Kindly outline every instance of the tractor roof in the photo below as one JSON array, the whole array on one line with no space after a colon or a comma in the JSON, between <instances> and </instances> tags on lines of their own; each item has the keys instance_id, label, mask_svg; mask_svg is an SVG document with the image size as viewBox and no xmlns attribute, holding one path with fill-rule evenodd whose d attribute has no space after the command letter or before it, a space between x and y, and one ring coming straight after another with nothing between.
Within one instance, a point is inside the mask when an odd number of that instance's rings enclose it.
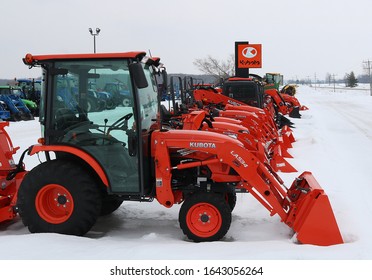
<instances>
[{"instance_id":1,"label":"tractor roof","mask_svg":"<svg viewBox=\"0 0 372 280\"><path fill-rule=\"evenodd\" d=\"M253 81L253 78L236 77L232 77L227 79L229 80L227 81Z\"/></svg>"},{"instance_id":2,"label":"tractor roof","mask_svg":"<svg viewBox=\"0 0 372 280\"><path fill-rule=\"evenodd\" d=\"M102 53L80 54L58 54L42 55L38 55L26 54L25 58L23 58L23 62L27 65L33 66L34 65L41 61L56 60L64 60L87 59L117 59L124 58L141 59L147 54L144 52L138 51L136 52L111 53Z\"/></svg>"}]
</instances>

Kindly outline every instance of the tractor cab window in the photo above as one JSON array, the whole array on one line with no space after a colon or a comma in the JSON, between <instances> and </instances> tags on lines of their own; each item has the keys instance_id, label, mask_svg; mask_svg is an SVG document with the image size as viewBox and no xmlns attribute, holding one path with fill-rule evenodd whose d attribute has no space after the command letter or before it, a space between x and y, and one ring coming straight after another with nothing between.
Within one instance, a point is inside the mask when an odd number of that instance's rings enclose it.
<instances>
[{"instance_id":1,"label":"tractor cab window","mask_svg":"<svg viewBox=\"0 0 372 280\"><path fill-rule=\"evenodd\" d=\"M136 90L133 85L128 68L128 60L117 60L75 61L57 61L51 66L49 80L53 88L51 96L43 98L42 103L48 102L46 116L51 117L48 122L44 121L45 127L45 138L47 144L60 144L77 147L93 156L105 170L110 182L110 186L113 191L120 193L138 193L140 189L139 176L139 145L133 145L139 138L139 129L149 130L151 120L156 112L155 108L156 95L146 89L141 89L140 98L140 111L135 104L134 94Z\"/></svg>"},{"instance_id":2,"label":"tractor cab window","mask_svg":"<svg viewBox=\"0 0 372 280\"><path fill-rule=\"evenodd\" d=\"M152 125L154 125L154 120L156 120L158 111L158 101L157 103L158 93L157 84L153 74L152 73L152 68L145 65L145 73L147 81L149 86L145 88L139 90L139 95L138 93L139 99L140 109L141 123L141 127L142 131L147 130L145 131L149 131L152 129Z\"/></svg>"},{"instance_id":3,"label":"tractor cab window","mask_svg":"<svg viewBox=\"0 0 372 280\"><path fill-rule=\"evenodd\" d=\"M248 105L256 107L261 107L262 105L262 99L263 93L261 89L256 83L252 81L253 82L247 81L249 82L236 82L229 84L225 84L224 95L225 95L236 100L246 103Z\"/></svg>"}]
</instances>

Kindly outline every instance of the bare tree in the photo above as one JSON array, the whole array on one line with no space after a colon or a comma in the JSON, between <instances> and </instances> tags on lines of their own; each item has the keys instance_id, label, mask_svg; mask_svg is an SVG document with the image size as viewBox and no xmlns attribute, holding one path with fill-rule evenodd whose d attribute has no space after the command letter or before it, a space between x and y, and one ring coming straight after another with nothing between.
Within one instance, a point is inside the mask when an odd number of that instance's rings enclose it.
<instances>
[{"instance_id":1,"label":"bare tree","mask_svg":"<svg viewBox=\"0 0 372 280\"><path fill-rule=\"evenodd\" d=\"M234 76L235 72L235 59L233 54L231 54L226 61L221 61L209 55L207 58L201 59L196 59L193 63L199 70L205 74L215 76L217 80L218 79L225 79L231 76Z\"/></svg>"}]
</instances>

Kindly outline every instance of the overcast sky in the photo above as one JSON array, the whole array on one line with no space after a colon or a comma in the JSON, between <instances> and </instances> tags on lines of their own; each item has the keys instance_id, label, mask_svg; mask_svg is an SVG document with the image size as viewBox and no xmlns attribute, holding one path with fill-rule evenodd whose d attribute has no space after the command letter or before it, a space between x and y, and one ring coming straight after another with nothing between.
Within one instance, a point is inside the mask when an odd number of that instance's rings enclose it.
<instances>
[{"instance_id":1,"label":"overcast sky","mask_svg":"<svg viewBox=\"0 0 372 280\"><path fill-rule=\"evenodd\" d=\"M154 56L160 56L169 73L201 74L192 63L198 58L205 58L209 55L224 61L234 52L234 41L248 41L253 44L262 44L263 65L261 69L251 70L252 73L281 72L286 79L297 78L325 79L326 73L334 74L339 78L352 71L357 75L363 74L363 61L372 59L372 0L255 0L126 0L1 0L1 19L0 78L37 77L41 70L29 70L21 61L26 53L39 54L68 53L86 53L93 52L93 38L87 29L100 27L101 31L96 38L97 52L121 52L138 50L149 52Z\"/></svg>"}]
</instances>

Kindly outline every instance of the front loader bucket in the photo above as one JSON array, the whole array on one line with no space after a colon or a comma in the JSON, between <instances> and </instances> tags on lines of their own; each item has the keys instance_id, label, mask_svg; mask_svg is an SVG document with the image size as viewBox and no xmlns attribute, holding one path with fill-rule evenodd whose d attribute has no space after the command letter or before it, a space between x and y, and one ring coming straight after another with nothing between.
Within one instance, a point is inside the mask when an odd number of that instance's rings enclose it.
<instances>
[{"instance_id":1,"label":"front loader bucket","mask_svg":"<svg viewBox=\"0 0 372 280\"><path fill-rule=\"evenodd\" d=\"M291 143L296 142L295 138L294 138L292 130L287 126L283 127L280 131L280 133L283 137L287 137L289 142Z\"/></svg>"},{"instance_id":2,"label":"front loader bucket","mask_svg":"<svg viewBox=\"0 0 372 280\"><path fill-rule=\"evenodd\" d=\"M294 123L292 122L287 118L282 115L279 115L278 120L279 124L279 128L285 127L283 126L293 127Z\"/></svg>"},{"instance_id":3,"label":"front loader bucket","mask_svg":"<svg viewBox=\"0 0 372 280\"><path fill-rule=\"evenodd\" d=\"M293 107L293 108L289 114L290 117L295 118L301 118L301 114L299 113L300 109L299 107Z\"/></svg>"},{"instance_id":4,"label":"front loader bucket","mask_svg":"<svg viewBox=\"0 0 372 280\"><path fill-rule=\"evenodd\" d=\"M278 154L274 154L271 159L270 162L271 167L272 167L275 172L282 172L286 173L297 172L297 170L283 158L284 157Z\"/></svg>"},{"instance_id":5,"label":"front loader bucket","mask_svg":"<svg viewBox=\"0 0 372 280\"><path fill-rule=\"evenodd\" d=\"M296 237L299 242L303 244L310 244L324 246L334 245L344 243L340 232L328 197L310 172L304 172L301 176L294 181L288 193L292 205L286 223L296 231Z\"/></svg>"},{"instance_id":6,"label":"front loader bucket","mask_svg":"<svg viewBox=\"0 0 372 280\"><path fill-rule=\"evenodd\" d=\"M307 106L303 105L300 107L300 110L309 110L309 108Z\"/></svg>"}]
</instances>

